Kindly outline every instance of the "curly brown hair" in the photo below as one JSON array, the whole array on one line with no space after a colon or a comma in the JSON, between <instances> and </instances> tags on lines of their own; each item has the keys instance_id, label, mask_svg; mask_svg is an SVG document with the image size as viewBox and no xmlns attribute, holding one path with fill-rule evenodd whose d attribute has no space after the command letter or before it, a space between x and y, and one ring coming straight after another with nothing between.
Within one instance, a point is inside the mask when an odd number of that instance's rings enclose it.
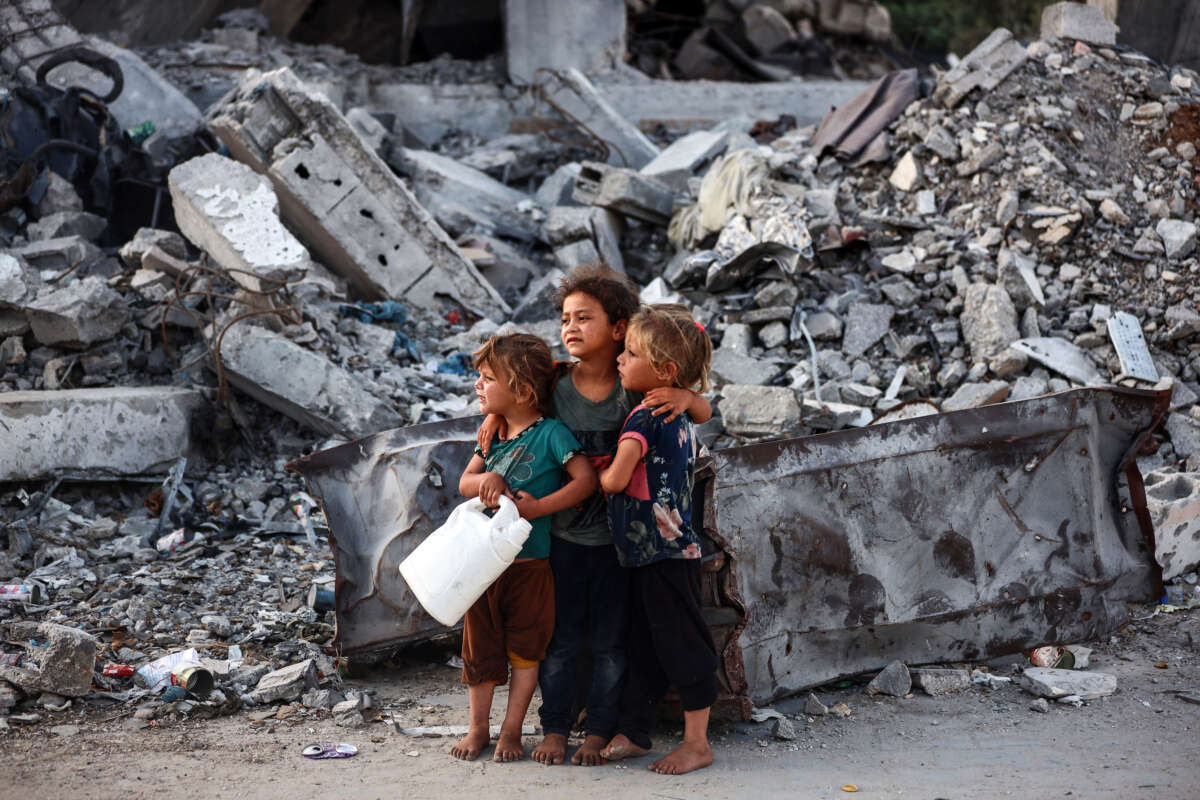
<instances>
[{"instance_id":1,"label":"curly brown hair","mask_svg":"<svg viewBox=\"0 0 1200 800\"><path fill-rule=\"evenodd\" d=\"M663 372L667 364L676 364L675 387L703 392L708 389L708 375L712 354L712 346L708 335L685 306L677 304L656 304L640 308L631 319L626 338L633 340L638 350L643 351L655 372Z\"/></svg>"},{"instance_id":2,"label":"curly brown hair","mask_svg":"<svg viewBox=\"0 0 1200 800\"><path fill-rule=\"evenodd\" d=\"M610 324L614 325L623 320L628 321L637 310L640 301L637 291L626 276L608 267L596 264L576 266L560 283L554 297L557 308L561 311L566 298L574 293L582 293L597 299L606 314Z\"/></svg>"},{"instance_id":3,"label":"curly brown hair","mask_svg":"<svg viewBox=\"0 0 1200 800\"><path fill-rule=\"evenodd\" d=\"M556 375L556 366L549 348L541 338L530 334L515 333L501 336L491 336L473 355L473 366L477 370L485 364L503 380L517 398L528 392L536 408L540 411L546 411L550 401L553 381Z\"/></svg>"}]
</instances>

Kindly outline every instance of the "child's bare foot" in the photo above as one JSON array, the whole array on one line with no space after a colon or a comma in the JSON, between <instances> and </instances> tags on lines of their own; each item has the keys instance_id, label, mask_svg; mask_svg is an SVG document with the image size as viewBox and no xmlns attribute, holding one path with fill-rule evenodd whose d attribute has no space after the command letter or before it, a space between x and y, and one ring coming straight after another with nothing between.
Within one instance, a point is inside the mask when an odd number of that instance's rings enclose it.
<instances>
[{"instance_id":1,"label":"child's bare foot","mask_svg":"<svg viewBox=\"0 0 1200 800\"><path fill-rule=\"evenodd\" d=\"M601 753L607 744L609 739L598 735L587 735L583 743L572 756L572 762L577 765L588 766L595 766L605 764L607 760Z\"/></svg>"},{"instance_id":2,"label":"child's bare foot","mask_svg":"<svg viewBox=\"0 0 1200 800\"><path fill-rule=\"evenodd\" d=\"M531 755L532 759L539 763L550 765L562 764L565 758L567 738L564 734L547 733L541 743L534 748Z\"/></svg>"},{"instance_id":3,"label":"child's bare foot","mask_svg":"<svg viewBox=\"0 0 1200 800\"><path fill-rule=\"evenodd\" d=\"M644 755L650 751L635 744L623 734L617 734L604 748L600 750L599 754L603 759L614 761Z\"/></svg>"},{"instance_id":4,"label":"child's bare foot","mask_svg":"<svg viewBox=\"0 0 1200 800\"><path fill-rule=\"evenodd\" d=\"M490 740L489 732L485 729L481 730L471 729L450 751L451 755L461 760L475 760Z\"/></svg>"},{"instance_id":5,"label":"child's bare foot","mask_svg":"<svg viewBox=\"0 0 1200 800\"><path fill-rule=\"evenodd\" d=\"M712 764L714 759L712 751L706 740L696 743L684 741L681 745L667 755L651 764L648 768L658 773L674 775L682 774L706 767Z\"/></svg>"},{"instance_id":6,"label":"child's bare foot","mask_svg":"<svg viewBox=\"0 0 1200 800\"><path fill-rule=\"evenodd\" d=\"M493 757L494 762L509 762L521 760L526 756L521 740L520 733L507 733L502 730L498 738Z\"/></svg>"}]
</instances>

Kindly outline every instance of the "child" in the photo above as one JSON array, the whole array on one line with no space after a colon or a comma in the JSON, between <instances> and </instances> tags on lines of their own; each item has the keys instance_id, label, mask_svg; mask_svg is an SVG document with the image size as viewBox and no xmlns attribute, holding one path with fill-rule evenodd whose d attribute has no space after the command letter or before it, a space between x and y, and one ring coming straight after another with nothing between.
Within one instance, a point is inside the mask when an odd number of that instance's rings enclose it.
<instances>
[{"instance_id":1,"label":"child","mask_svg":"<svg viewBox=\"0 0 1200 800\"><path fill-rule=\"evenodd\" d=\"M524 758L520 732L537 680L538 667L554 629L554 586L548 563L550 515L582 501L596 492L597 481L589 461L579 453L579 443L564 425L541 415L548 402L555 366L549 349L542 340L524 333L490 338L473 356L479 375L475 388L482 412L503 418L507 435L493 443L486 458L477 450L460 479L459 490L464 497L478 497L488 506L496 507L502 494L511 498L523 517L532 523L532 531L516 559L466 613L462 646L463 682L469 685L470 731L450 752L459 759L474 760L489 740L490 711L495 686L506 682L511 664L512 674L508 703L493 760L503 762Z\"/></svg>"},{"instance_id":2,"label":"child","mask_svg":"<svg viewBox=\"0 0 1200 800\"><path fill-rule=\"evenodd\" d=\"M565 761L567 737L575 719L571 712L576 698L578 659L586 637L594 661L586 702L585 741L572 755L571 762L589 767L603 763L600 752L615 732L626 660L628 572L617 561L603 496L597 492L579 506L561 511L552 521L550 561L555 583L555 631L538 677L543 702L539 713L545 737L531 755L540 763L559 764ZM572 271L560 284L555 300L561 312L561 339L569 355L577 360L566 368L552 390L551 416L562 421L581 442L584 454L598 467L606 465L616 449L622 422L639 402L658 407L655 412L673 419L685 410L700 423L711 418L711 407L703 397L682 389L659 388L643 397L620 386L616 362L623 348L627 323L639 304L636 290L622 274L599 266L582 266ZM491 440L497 420L490 418L481 427L481 445Z\"/></svg>"},{"instance_id":3,"label":"child","mask_svg":"<svg viewBox=\"0 0 1200 800\"><path fill-rule=\"evenodd\" d=\"M693 425L686 415L672 421L653 416L643 405L633 410L622 429L615 458L600 474L601 487L609 496L609 515L619 559L631 574L630 666L622 699L619 732L602 752L603 758L618 759L647 753L659 703L670 685L676 686L684 710L685 727L683 743L649 768L663 774L679 774L709 766L714 758L706 736L709 713L716 696L717 652L700 608L700 541L690 522L697 440ZM618 366L623 387L645 393L664 387L705 389L712 349L708 336L682 305L656 305L641 310L632 318Z\"/></svg>"}]
</instances>

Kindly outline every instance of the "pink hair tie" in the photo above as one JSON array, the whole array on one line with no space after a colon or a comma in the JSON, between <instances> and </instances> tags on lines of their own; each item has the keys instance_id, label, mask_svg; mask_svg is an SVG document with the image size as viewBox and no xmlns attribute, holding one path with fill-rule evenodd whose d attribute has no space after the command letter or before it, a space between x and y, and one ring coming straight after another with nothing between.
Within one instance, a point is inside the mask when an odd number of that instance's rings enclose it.
<instances>
[{"instance_id":1,"label":"pink hair tie","mask_svg":"<svg viewBox=\"0 0 1200 800\"><path fill-rule=\"evenodd\" d=\"M705 332L705 329L703 325L697 321L698 322L695 322L696 327L703 332Z\"/></svg>"}]
</instances>

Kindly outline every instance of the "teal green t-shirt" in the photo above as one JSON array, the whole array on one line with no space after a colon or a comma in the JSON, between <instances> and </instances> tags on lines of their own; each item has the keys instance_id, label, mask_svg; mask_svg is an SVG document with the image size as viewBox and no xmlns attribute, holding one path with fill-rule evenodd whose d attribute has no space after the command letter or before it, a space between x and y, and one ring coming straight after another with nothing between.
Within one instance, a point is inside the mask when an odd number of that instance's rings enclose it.
<instances>
[{"instance_id":1,"label":"teal green t-shirt","mask_svg":"<svg viewBox=\"0 0 1200 800\"><path fill-rule=\"evenodd\" d=\"M560 489L569 477L564 465L581 450L579 442L566 426L557 420L542 418L510 440L494 437L485 460L485 471L501 474L513 495L521 489L539 499ZM549 557L551 514L531 521L532 530L517 558L544 558ZM477 447L476 454L483 455Z\"/></svg>"}]
</instances>

